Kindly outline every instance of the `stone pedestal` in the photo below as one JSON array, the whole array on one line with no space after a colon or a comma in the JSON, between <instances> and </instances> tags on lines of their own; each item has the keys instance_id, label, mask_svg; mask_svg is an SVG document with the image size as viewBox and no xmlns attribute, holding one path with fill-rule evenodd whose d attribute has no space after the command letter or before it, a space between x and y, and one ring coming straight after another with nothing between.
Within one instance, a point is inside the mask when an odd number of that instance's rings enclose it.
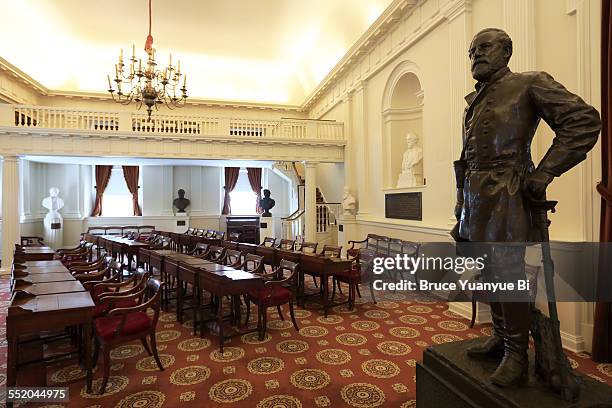
<instances>
[{"instance_id":1,"label":"stone pedestal","mask_svg":"<svg viewBox=\"0 0 612 408\"><path fill-rule=\"evenodd\" d=\"M260 238L259 243L263 242L265 237L276 237L274 225L274 221L272 216L266 217L261 215L260 220Z\"/></svg>"},{"instance_id":2,"label":"stone pedestal","mask_svg":"<svg viewBox=\"0 0 612 408\"><path fill-rule=\"evenodd\" d=\"M57 249L63 247L63 236L64 224L62 216L56 210L51 212L47 213L43 221L43 236L45 244L53 249Z\"/></svg>"},{"instance_id":3,"label":"stone pedestal","mask_svg":"<svg viewBox=\"0 0 612 408\"><path fill-rule=\"evenodd\" d=\"M523 386L500 388L490 383L488 379L498 365L495 361L486 359L472 359L466 356L466 350L469 346L483 339L473 339L431 346L424 351L422 362L417 363L417 408L437 408L441 407L468 408L570 408L605 407L612 406L612 388L589 377L582 377L580 399L575 403L569 403L543 386L534 375L534 360L533 349L529 352L530 370L528 383Z\"/></svg>"},{"instance_id":4,"label":"stone pedestal","mask_svg":"<svg viewBox=\"0 0 612 408\"><path fill-rule=\"evenodd\" d=\"M190 218L187 213L176 213L175 217L176 217L175 227L174 228L174 232L179 233L183 233L189 228L190 224Z\"/></svg>"}]
</instances>

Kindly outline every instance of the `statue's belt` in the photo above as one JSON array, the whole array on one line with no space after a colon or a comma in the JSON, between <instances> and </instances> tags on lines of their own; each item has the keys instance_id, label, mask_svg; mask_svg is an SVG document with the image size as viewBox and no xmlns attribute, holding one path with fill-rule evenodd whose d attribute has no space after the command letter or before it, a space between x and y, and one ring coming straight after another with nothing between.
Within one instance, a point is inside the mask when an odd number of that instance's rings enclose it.
<instances>
[{"instance_id":1,"label":"statue's belt","mask_svg":"<svg viewBox=\"0 0 612 408\"><path fill-rule=\"evenodd\" d=\"M485 170L501 170L510 169L523 170L528 167L528 163L519 161L515 159L511 160L505 160L483 161L467 161L467 169L472 171Z\"/></svg>"}]
</instances>

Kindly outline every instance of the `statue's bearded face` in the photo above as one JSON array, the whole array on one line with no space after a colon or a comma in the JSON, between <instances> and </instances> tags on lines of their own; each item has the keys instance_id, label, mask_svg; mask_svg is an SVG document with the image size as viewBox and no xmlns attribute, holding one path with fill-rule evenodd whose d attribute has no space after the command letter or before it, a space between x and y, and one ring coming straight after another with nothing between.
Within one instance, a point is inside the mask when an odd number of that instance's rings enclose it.
<instances>
[{"instance_id":1,"label":"statue's bearded face","mask_svg":"<svg viewBox=\"0 0 612 408\"><path fill-rule=\"evenodd\" d=\"M510 57L510 50L504 47L500 39L500 33L492 31L487 31L476 36L471 43L469 51L469 55L471 62L471 70L473 78L479 81L485 82L496 72L500 69L506 66Z\"/></svg>"}]
</instances>

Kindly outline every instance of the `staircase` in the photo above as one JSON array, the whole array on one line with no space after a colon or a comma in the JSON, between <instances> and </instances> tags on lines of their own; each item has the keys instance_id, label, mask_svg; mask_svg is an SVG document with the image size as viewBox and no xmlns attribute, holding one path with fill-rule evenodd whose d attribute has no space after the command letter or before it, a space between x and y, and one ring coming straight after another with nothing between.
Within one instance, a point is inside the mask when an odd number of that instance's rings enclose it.
<instances>
[{"instance_id":1,"label":"staircase","mask_svg":"<svg viewBox=\"0 0 612 408\"><path fill-rule=\"evenodd\" d=\"M297 194L298 202L298 206L297 210L287 217L282 219L282 239L295 239L300 241L304 239L304 213L305 203L304 169L302 163L292 162L276 162L273 167L280 171L286 176L294 181L294 194ZM321 191L317 186L316 191L316 240L321 246L324 244L337 245L337 219L341 210L341 203L328 203Z\"/></svg>"}]
</instances>

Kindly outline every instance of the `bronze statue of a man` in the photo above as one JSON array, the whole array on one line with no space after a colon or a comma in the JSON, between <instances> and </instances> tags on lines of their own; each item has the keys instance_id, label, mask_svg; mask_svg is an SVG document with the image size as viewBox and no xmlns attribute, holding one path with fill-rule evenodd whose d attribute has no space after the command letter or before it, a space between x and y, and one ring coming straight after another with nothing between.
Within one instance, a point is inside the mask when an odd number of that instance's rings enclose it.
<instances>
[{"instance_id":1,"label":"bronze statue of a man","mask_svg":"<svg viewBox=\"0 0 612 408\"><path fill-rule=\"evenodd\" d=\"M512 53L512 41L506 33L500 29L488 28L476 34L469 48L472 76L478 81L475 91L466 96L467 106L464 113L463 132L464 147L460 159L454 162L458 193L455 213L458 223L451 233L457 241L484 242L532 242L537 240L532 223L530 203L544 197L546 188L551 181L585 159L587 153L596 143L601 125L598 111L570 92L545 72L512 73L507 65ZM470 357L487 357L502 360L490 380L498 386L507 386L524 379L528 366L527 353L531 312L529 302L491 302L494 335L468 350ZM482 273L482 279L487 281L524 279L524 246L519 245L514 249L491 254ZM541 118L555 131L554 141L536 168L531 160L530 145Z\"/></svg>"}]
</instances>

